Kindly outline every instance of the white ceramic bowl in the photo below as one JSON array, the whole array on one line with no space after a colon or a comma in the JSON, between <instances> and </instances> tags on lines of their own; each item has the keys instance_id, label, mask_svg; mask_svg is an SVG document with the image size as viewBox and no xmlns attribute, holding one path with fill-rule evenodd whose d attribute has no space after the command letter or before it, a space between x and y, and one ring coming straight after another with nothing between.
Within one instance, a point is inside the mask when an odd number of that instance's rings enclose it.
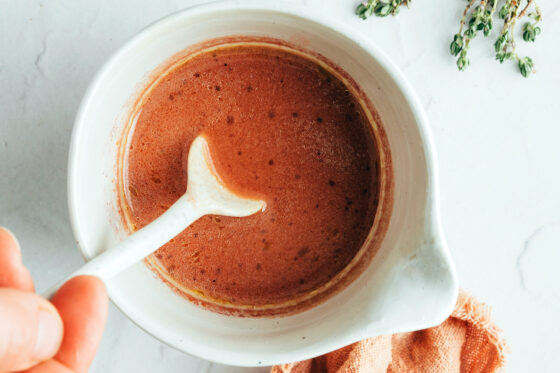
<instances>
[{"instance_id":1,"label":"white ceramic bowl","mask_svg":"<svg viewBox=\"0 0 560 373\"><path fill-rule=\"evenodd\" d=\"M107 283L111 299L129 318L155 337L180 350L216 362L244 366L270 365L314 357L368 337L425 328L439 324L451 313L458 291L456 275L442 232L439 219L436 160L426 117L419 102L401 73L377 47L350 28L315 14L305 7L287 3L255 1L233 1L215 3L194 7L167 17L145 29L119 50L103 67L87 90L76 119L69 156L69 208L75 236L84 256L89 259L121 239L125 233L117 209L115 178L118 142L130 105L130 101L148 75L165 60L188 46L213 38L235 35L261 36L282 39L325 56L351 74L374 104L384 124L392 154L394 170L394 206L387 234L379 251L367 269L345 289L318 306L297 315L271 319L239 318L216 314L193 305L175 293L140 262Z\"/></svg>"}]
</instances>

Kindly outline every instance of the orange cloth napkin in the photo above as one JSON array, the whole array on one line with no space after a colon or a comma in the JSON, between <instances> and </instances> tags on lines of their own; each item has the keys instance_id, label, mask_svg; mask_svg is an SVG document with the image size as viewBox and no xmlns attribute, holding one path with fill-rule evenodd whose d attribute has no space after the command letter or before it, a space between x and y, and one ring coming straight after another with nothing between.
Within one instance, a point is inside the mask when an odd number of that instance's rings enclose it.
<instances>
[{"instance_id":1,"label":"orange cloth napkin","mask_svg":"<svg viewBox=\"0 0 560 373\"><path fill-rule=\"evenodd\" d=\"M504 366L506 347L504 340L500 336L500 331L490 319L490 308L461 291L453 314L440 325L429 329L413 332L377 337L365 340L310 360L273 367L270 373L431 373L490 373L499 371Z\"/></svg>"}]
</instances>

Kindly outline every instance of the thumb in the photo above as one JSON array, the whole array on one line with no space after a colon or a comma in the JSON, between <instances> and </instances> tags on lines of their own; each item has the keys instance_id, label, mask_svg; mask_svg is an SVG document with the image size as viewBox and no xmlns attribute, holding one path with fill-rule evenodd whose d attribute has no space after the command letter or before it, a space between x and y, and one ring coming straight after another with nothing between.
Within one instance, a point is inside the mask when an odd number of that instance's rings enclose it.
<instances>
[{"instance_id":1,"label":"thumb","mask_svg":"<svg viewBox=\"0 0 560 373\"><path fill-rule=\"evenodd\" d=\"M63 334L63 326L62 321L56 309L51 303L35 294L14 289L0 288L0 372L7 372L24 370L42 361L53 357L59 349Z\"/></svg>"}]
</instances>

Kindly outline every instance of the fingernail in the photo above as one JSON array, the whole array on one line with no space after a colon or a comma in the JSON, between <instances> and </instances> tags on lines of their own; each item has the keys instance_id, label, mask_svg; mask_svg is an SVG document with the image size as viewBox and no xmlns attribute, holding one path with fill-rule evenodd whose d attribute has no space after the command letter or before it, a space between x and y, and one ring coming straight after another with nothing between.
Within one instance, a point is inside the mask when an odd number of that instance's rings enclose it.
<instances>
[{"instance_id":1,"label":"fingernail","mask_svg":"<svg viewBox=\"0 0 560 373\"><path fill-rule=\"evenodd\" d=\"M18 240L14 234L7 228L2 226L0 226L0 230L6 232L11 238L15 243L15 247L21 252L21 248Z\"/></svg>"},{"instance_id":2,"label":"fingernail","mask_svg":"<svg viewBox=\"0 0 560 373\"><path fill-rule=\"evenodd\" d=\"M54 310L46 309L41 309L39 312L38 326L36 342L33 352L33 358L37 361L41 361L53 357L59 349L62 335L62 325L60 317Z\"/></svg>"}]
</instances>

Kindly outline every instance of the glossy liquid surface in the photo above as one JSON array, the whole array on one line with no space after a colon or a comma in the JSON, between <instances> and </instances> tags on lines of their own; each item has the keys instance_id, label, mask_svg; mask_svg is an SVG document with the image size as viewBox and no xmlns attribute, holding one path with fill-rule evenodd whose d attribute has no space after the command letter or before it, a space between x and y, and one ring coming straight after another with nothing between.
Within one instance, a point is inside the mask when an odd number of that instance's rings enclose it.
<instances>
[{"instance_id":1,"label":"glossy liquid surface","mask_svg":"<svg viewBox=\"0 0 560 373\"><path fill-rule=\"evenodd\" d=\"M377 154L367 120L359 104L342 83L315 63L301 56L272 47L248 46L226 47L198 55L171 71L152 89L142 108L128 145L125 173L128 212L135 226L139 228L151 222L185 192L186 180L182 167L182 154L198 134L205 133L210 143L211 155L221 178L231 188L243 194L265 199L267 203L266 211L244 218L206 216L199 220L154 254L159 268L182 287L197 291L207 297L241 305L261 305L282 303L321 287L344 268L358 252L372 224L376 208L378 191Z\"/></svg>"}]
</instances>

